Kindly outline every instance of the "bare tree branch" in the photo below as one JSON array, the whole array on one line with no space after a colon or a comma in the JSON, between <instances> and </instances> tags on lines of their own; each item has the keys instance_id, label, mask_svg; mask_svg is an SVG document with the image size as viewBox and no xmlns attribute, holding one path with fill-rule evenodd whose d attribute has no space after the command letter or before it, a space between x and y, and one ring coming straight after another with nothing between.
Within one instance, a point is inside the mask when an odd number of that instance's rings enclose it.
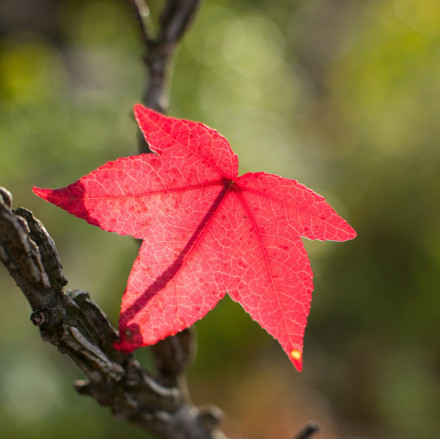
<instances>
[{"instance_id":1,"label":"bare tree branch","mask_svg":"<svg viewBox=\"0 0 440 439\"><path fill-rule=\"evenodd\" d=\"M6 189L0 187L0 259L23 292L30 304L33 311L31 317L32 322L39 327L42 338L56 346L60 352L67 354L82 371L88 379L75 382L75 387L78 393L91 396L102 405L110 407L116 418L127 420L165 439L218 439L226 437L216 429L221 417L219 409L212 407L200 409L189 404L179 388L164 386L159 378L153 376L139 365L131 354L124 354L114 349L113 345L118 335L108 318L83 290L62 292L67 282L63 275L61 263L54 243L42 224L27 209L12 210L12 196Z\"/></svg>"},{"instance_id":2,"label":"bare tree branch","mask_svg":"<svg viewBox=\"0 0 440 439\"><path fill-rule=\"evenodd\" d=\"M52 343L69 356L83 372L88 379L75 382L75 388L79 393L91 396L101 404L110 407L115 417L128 420L165 439L212 439L225 436L216 429L222 415L219 409L212 407L198 409L187 402L186 387L183 372L194 356L195 340L190 329L159 343L153 348L158 375L154 377L140 366L133 356L116 351L113 347L118 335L105 314L90 299L88 294L80 290L63 292L63 287L67 284L54 242L39 221L26 209L11 210L12 198L8 191L0 187L0 258L27 298L33 311L30 319L39 328L43 339ZM199 5L200 0L168 0L161 15L157 35L153 38L153 30L148 8L144 0L128 0L134 11L146 52L144 58L149 77L144 98L144 104L163 112L167 107L166 86L174 48L190 25ZM144 151L148 149L143 140L140 144Z\"/></svg>"},{"instance_id":3,"label":"bare tree branch","mask_svg":"<svg viewBox=\"0 0 440 439\"><path fill-rule=\"evenodd\" d=\"M221 411L215 407L198 408L190 404L183 372L192 361L196 347L194 335L189 329L166 339L151 347L159 375L154 376L140 366L132 354L124 354L114 349L113 345L119 335L107 317L95 303L91 301L89 294L81 290L63 292L67 281L64 277L61 263L54 242L41 223L28 210L21 208L12 211L12 195L0 186L0 258L25 295L32 308L31 321L39 327L42 339L56 345L59 351L69 356L88 379L75 381L74 386L79 394L91 396L101 405L110 407L115 418L129 421L165 439L227 439L217 428L222 416ZM167 0L159 19L159 29L155 35L146 0L128 0L134 12L145 50L144 62L147 68L148 80L143 99L144 105L164 113L168 109L167 85L175 47L190 26L200 5L200 0ZM318 429L317 424L310 422L293 439L309 439ZM139 137L139 152L150 151L144 139Z\"/></svg>"},{"instance_id":4,"label":"bare tree branch","mask_svg":"<svg viewBox=\"0 0 440 439\"><path fill-rule=\"evenodd\" d=\"M168 108L168 99L167 86L172 63L172 58L177 44L184 35L193 21L200 5L201 0L167 0L159 20L159 28L155 37L152 36L152 22L145 19L148 9L144 0L128 0L137 21L145 50L143 59L147 70L147 76L146 85L142 101L146 106L162 113L166 113ZM148 146L142 136L139 141L140 152L149 152Z\"/></svg>"},{"instance_id":5,"label":"bare tree branch","mask_svg":"<svg viewBox=\"0 0 440 439\"><path fill-rule=\"evenodd\" d=\"M172 63L172 57L176 46L192 23L200 5L200 0L167 0L160 16L158 33L153 37L152 21L145 0L128 0L133 10L138 25L145 50L144 61L147 71L145 92L142 100L145 105L162 113L166 113L168 108L167 86ZM187 329L176 335L161 341L151 348L154 356L156 368L160 371L164 385L179 385L183 392L187 387L183 373L187 366L192 362L196 348L195 336L191 329ZM138 137L139 153L151 151L140 131Z\"/></svg>"}]
</instances>

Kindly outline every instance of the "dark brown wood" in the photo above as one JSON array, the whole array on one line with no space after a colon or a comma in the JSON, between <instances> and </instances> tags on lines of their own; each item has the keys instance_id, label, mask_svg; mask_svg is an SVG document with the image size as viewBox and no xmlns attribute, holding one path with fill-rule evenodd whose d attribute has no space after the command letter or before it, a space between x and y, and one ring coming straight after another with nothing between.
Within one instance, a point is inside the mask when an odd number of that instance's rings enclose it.
<instances>
[{"instance_id":1,"label":"dark brown wood","mask_svg":"<svg viewBox=\"0 0 440 439\"><path fill-rule=\"evenodd\" d=\"M193 21L200 6L201 0L167 0L159 19L159 27L155 36L153 31L148 7L144 0L128 0L133 10L139 29L145 52L143 58L146 69L146 85L142 99L142 103L146 106L162 113L167 113L169 103L167 90L169 77L172 66L172 59L177 45ZM139 135L139 153L149 152L150 150L142 135Z\"/></svg>"},{"instance_id":2,"label":"dark brown wood","mask_svg":"<svg viewBox=\"0 0 440 439\"><path fill-rule=\"evenodd\" d=\"M54 242L41 223L27 209L12 210L12 195L5 189L0 187L0 259L25 295L32 308L31 320L40 330L42 338L57 347L59 351L69 356L87 378L74 383L78 393L93 397L99 404L110 407L114 416L131 422L165 439L220 439L226 437L216 429L221 419L221 412L215 407L197 408L190 404L179 387L161 383L164 379L153 375L140 366L132 354L124 354L114 349L113 344L119 336L106 315L90 298L89 294L80 290L63 290L67 282L63 275L61 262Z\"/></svg>"}]
</instances>

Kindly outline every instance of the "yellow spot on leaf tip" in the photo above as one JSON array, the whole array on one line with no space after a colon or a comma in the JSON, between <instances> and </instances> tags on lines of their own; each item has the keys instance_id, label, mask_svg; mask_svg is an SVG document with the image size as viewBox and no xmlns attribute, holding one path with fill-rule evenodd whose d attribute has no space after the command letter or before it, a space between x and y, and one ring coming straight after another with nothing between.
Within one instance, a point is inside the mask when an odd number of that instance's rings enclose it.
<instances>
[{"instance_id":1,"label":"yellow spot on leaf tip","mask_svg":"<svg viewBox=\"0 0 440 439\"><path fill-rule=\"evenodd\" d=\"M299 372L303 371L302 370L302 352L298 350L295 349L290 352L290 354L291 360L294 366L297 370Z\"/></svg>"},{"instance_id":2,"label":"yellow spot on leaf tip","mask_svg":"<svg viewBox=\"0 0 440 439\"><path fill-rule=\"evenodd\" d=\"M290 353L291 357L295 360L300 360L302 357L302 353L300 351L296 350L292 350Z\"/></svg>"}]
</instances>

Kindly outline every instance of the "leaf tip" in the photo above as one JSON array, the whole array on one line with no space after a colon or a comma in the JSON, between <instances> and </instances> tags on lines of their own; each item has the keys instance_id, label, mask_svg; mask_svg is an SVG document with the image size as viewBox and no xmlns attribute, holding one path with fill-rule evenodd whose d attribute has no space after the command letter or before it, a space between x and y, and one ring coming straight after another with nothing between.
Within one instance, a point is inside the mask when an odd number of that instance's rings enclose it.
<instances>
[{"instance_id":1,"label":"leaf tip","mask_svg":"<svg viewBox=\"0 0 440 439\"><path fill-rule=\"evenodd\" d=\"M348 234L347 240L351 240L357 237L357 233L352 227L348 225L347 236Z\"/></svg>"},{"instance_id":2,"label":"leaf tip","mask_svg":"<svg viewBox=\"0 0 440 439\"><path fill-rule=\"evenodd\" d=\"M128 354L135 350L135 347L128 345L124 341L118 340L113 345L113 346L116 350L125 354Z\"/></svg>"},{"instance_id":3,"label":"leaf tip","mask_svg":"<svg viewBox=\"0 0 440 439\"><path fill-rule=\"evenodd\" d=\"M302 355L301 351L297 350L298 349L293 349L290 353L289 357L294 366L297 370L299 372L303 371L302 370L303 365L302 362Z\"/></svg>"},{"instance_id":4,"label":"leaf tip","mask_svg":"<svg viewBox=\"0 0 440 439\"><path fill-rule=\"evenodd\" d=\"M123 353L127 354L141 347L147 345L143 341L139 326L135 324L127 325L120 323L119 334L119 339L112 345L115 349Z\"/></svg>"},{"instance_id":5,"label":"leaf tip","mask_svg":"<svg viewBox=\"0 0 440 439\"><path fill-rule=\"evenodd\" d=\"M133 106L133 111L135 115L135 116L144 111L146 107L143 105L139 103L138 103Z\"/></svg>"},{"instance_id":6,"label":"leaf tip","mask_svg":"<svg viewBox=\"0 0 440 439\"><path fill-rule=\"evenodd\" d=\"M52 190L50 189L45 189L34 186L32 189L33 193L39 197L47 201L50 194L51 194Z\"/></svg>"}]
</instances>

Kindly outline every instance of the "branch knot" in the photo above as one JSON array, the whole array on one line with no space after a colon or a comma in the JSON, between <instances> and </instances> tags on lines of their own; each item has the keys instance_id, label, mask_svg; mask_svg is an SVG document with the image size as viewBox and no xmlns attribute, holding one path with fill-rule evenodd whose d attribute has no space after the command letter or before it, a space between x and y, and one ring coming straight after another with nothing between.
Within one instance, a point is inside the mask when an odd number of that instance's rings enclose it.
<instances>
[{"instance_id":1,"label":"branch knot","mask_svg":"<svg viewBox=\"0 0 440 439\"><path fill-rule=\"evenodd\" d=\"M32 313L30 317L30 318L32 322L35 326L41 327L49 321L49 313L47 310L43 309L41 310L37 310Z\"/></svg>"}]
</instances>

